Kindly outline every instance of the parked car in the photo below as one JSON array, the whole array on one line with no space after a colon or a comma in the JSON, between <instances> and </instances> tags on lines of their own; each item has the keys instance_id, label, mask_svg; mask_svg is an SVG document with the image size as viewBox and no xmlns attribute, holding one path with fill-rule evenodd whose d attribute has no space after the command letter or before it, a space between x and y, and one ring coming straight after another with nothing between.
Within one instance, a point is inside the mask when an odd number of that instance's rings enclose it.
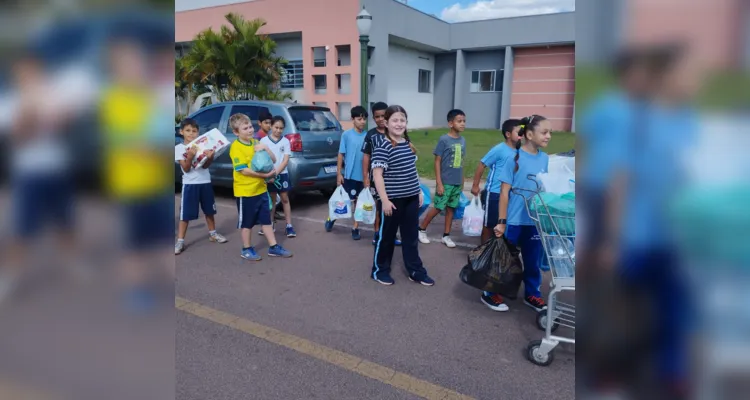
<instances>
[{"instance_id":1,"label":"parked car","mask_svg":"<svg viewBox=\"0 0 750 400\"><path fill-rule=\"evenodd\" d=\"M188 116L197 121L201 134L217 128L232 142L237 139L229 125L229 117L237 112L249 116L255 130L259 130L258 121L259 114L263 109L275 116L283 116L286 122L283 134L290 141L292 154L288 164L288 169L293 192L318 190L328 195L336 189L336 168L339 145L342 133L341 125L329 108L288 102L250 101L232 101L206 106ZM210 167L212 182L215 186L232 187L233 179L233 170L228 150L214 161ZM175 184L181 185L182 174L179 165L175 162ZM179 127L175 128L175 144L182 143L183 139L179 134Z\"/></svg>"}]
</instances>

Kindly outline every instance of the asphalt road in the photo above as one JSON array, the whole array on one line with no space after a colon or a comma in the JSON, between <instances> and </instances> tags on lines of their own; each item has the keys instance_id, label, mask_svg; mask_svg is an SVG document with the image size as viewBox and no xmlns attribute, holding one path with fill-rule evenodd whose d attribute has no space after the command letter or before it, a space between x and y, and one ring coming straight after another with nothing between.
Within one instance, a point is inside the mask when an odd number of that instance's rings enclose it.
<instances>
[{"instance_id":1,"label":"asphalt road","mask_svg":"<svg viewBox=\"0 0 750 400\"><path fill-rule=\"evenodd\" d=\"M394 256L394 285L386 288L368 279L373 251L371 230L363 232L363 241L353 242L348 229L338 222L332 233L325 232L322 222L327 214L326 199L319 195L304 195L293 199L293 221L299 237L291 239L278 235L279 242L295 254L291 259L267 258L255 263L241 259L236 207L229 191L218 191L217 196L217 228L230 242L222 245L208 242L204 221L196 221L188 231L186 252L176 257L177 272L176 393L178 399L406 399L429 398L521 399L574 399L575 365L574 346L559 346L554 364L546 368L533 365L523 355L528 342L543 337L534 322L535 313L519 300L510 302L510 312L495 313L479 302L479 292L459 282L458 272L465 263L468 247L478 239L454 235L454 241L467 245L449 249L439 243L420 245L420 253L429 272L436 281L435 287L423 287L407 280L398 248ZM443 220L439 216L430 227L430 237L439 238ZM266 240L255 232L252 240L265 256ZM175 216L179 211L179 194L175 196ZM460 224L455 223L453 232L460 232ZM561 327L558 334L572 334Z\"/></svg>"}]
</instances>

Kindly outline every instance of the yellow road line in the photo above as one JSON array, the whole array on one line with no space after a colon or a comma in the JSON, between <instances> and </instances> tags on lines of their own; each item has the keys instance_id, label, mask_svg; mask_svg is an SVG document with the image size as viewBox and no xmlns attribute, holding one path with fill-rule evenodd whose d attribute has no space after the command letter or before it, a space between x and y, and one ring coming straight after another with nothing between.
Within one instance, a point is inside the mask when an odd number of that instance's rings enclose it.
<instances>
[{"instance_id":1,"label":"yellow road line","mask_svg":"<svg viewBox=\"0 0 750 400\"><path fill-rule=\"evenodd\" d=\"M266 341L309 356L358 374L378 381L429 400L474 400L473 398L372 362L319 344L254 322L228 313L210 308L177 296L174 303L177 309L201 318L248 334Z\"/></svg>"}]
</instances>

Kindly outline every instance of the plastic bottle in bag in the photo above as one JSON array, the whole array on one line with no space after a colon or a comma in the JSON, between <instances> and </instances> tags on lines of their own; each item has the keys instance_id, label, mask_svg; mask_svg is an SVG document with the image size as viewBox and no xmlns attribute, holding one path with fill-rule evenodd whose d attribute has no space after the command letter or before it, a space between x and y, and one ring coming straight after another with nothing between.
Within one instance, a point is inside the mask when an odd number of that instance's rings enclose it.
<instances>
[{"instance_id":1,"label":"plastic bottle in bag","mask_svg":"<svg viewBox=\"0 0 750 400\"><path fill-rule=\"evenodd\" d=\"M575 276L575 249L573 244L569 239L558 236L547 236L546 238L549 255L548 260L550 265L555 271L556 277L571 277Z\"/></svg>"}]
</instances>

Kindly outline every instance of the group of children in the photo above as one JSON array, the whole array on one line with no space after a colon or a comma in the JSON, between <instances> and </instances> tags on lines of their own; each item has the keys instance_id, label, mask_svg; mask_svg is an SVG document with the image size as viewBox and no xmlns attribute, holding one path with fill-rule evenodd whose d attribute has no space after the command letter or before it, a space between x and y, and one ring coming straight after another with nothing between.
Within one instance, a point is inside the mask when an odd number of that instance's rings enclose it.
<instances>
[{"instance_id":1,"label":"group of children","mask_svg":"<svg viewBox=\"0 0 750 400\"><path fill-rule=\"evenodd\" d=\"M233 188L238 210L238 227L241 231L242 245L241 258L257 261L262 259L252 244L252 229L256 226L261 226L260 234L265 236L269 244L268 257L291 257L292 253L284 248L276 242L272 213L276 206L276 194L280 196L286 219L286 236L290 238L297 237L291 221L291 210L288 193L291 188L287 167L291 152L289 140L282 136L285 125L284 117L264 115L260 125L264 130L260 139L254 136L254 129L249 118L243 114L235 114L230 117L229 123L232 131L237 137L230 147L229 154L233 167ZM218 243L226 243L227 239L216 232L214 216L216 212L216 206L208 168L213 160L213 151L205 151L206 162L196 167L191 164L196 154L195 149L185 146L198 137L198 123L194 120L189 118L182 121L180 131L184 141L183 151L176 151L176 159L180 164L183 174L183 186L180 209L180 221L177 241L175 245L175 254L181 254L185 247L185 237L189 222L198 218L199 208L204 213L209 231L209 240ZM274 163L273 169L267 173L256 172L251 167L253 156L260 151L266 151Z\"/></svg>"},{"instance_id":2,"label":"group of children","mask_svg":"<svg viewBox=\"0 0 750 400\"><path fill-rule=\"evenodd\" d=\"M368 132L363 131L370 114L363 106L352 107L353 128L342 133L337 164L337 184L343 187L356 208L356 200L364 189L369 188L376 200L377 213L373 243L375 248L370 278L384 285L392 285L391 264L395 245L401 245L405 266L410 280L426 286L434 285L419 256L418 243L430 244L426 230L436 215L445 212L445 222L442 243L451 248L456 246L450 236L452 223L464 186L464 162L466 154L466 141L462 134L466 126L466 114L460 110L451 110L447 116L449 132L440 137L433 153L435 157L436 185L433 203L420 225L419 211L424 201L416 166L416 150L408 137L406 111L400 106L378 102L371 107L376 126ZM480 196L480 179L489 167L486 189L483 243L492 236L503 237L520 248L524 265L525 304L537 310L547 308L540 292L543 249L539 234L524 205L525 197L511 192L511 188L535 189L535 183L527 177L547 171L549 156L543 152L551 137L550 122L542 116L534 115L520 120L506 120L502 126L504 141L491 149L482 159L476 170L471 191L474 196ZM297 236L292 225L288 192L291 188L286 168L290 154L290 143L283 135L284 118L263 115L260 124L262 132L255 136L249 117L237 113L229 119L232 130L238 138L229 149L234 169L234 192L237 202L243 247L241 257L250 260L261 260L251 242L251 229L259 224L269 244L268 256L292 257L292 253L276 243L272 219L277 199L268 193L280 193L287 224L287 237ZM197 219L199 206L205 214L211 242L225 243L226 239L215 231L214 215L216 210L208 169L214 154L207 153L208 161L200 168L190 167L195 152L187 148L180 162L184 172L179 234L174 254L182 253L188 221ZM255 172L249 167L255 152L266 150L274 161L274 170L266 174ZM501 295L483 292L480 300L494 311L508 311ZM186 145L198 135L196 122L187 118L180 126ZM352 239L361 240L359 225L355 220L351 232ZM332 231L335 220L325 220L325 231ZM403 240L397 238L399 230Z\"/></svg>"}]
</instances>

